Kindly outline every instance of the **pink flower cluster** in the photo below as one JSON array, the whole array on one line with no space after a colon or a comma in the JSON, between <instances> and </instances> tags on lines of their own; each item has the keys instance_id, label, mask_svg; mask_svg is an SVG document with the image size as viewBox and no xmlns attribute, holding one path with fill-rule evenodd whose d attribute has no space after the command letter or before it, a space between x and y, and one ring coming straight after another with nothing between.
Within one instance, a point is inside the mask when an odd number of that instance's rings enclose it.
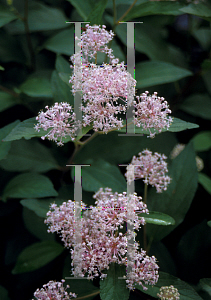
<instances>
[{"instance_id":1,"label":"pink flower cluster","mask_svg":"<svg viewBox=\"0 0 211 300\"><path fill-rule=\"evenodd\" d=\"M41 128L45 130L46 132L50 127L51 129L46 135L41 137L44 141L46 137L47 139L52 140L56 142L58 146L62 146L63 145L62 138L66 138L68 135L72 140L76 139L74 137L76 131L80 126L80 124L76 119L75 113L73 113L72 108L68 103L55 103L53 107L49 108L48 106L44 107L48 110L45 112L41 111L37 117L36 116L36 120L39 122L38 123L35 127L35 129L39 132Z\"/></svg>"},{"instance_id":2,"label":"pink flower cluster","mask_svg":"<svg viewBox=\"0 0 211 300\"><path fill-rule=\"evenodd\" d=\"M107 44L113 39L114 35L114 34L110 29L109 33L105 28L107 27L103 24L101 29L101 27L97 25L91 26L88 24L86 24L86 30L82 33L81 37L81 41L77 45L81 47L82 53L82 63L88 63L89 59L91 58L95 58L98 52L106 53L110 60L114 59L113 53L112 55L113 50L108 48ZM74 54L71 58L71 59L74 63L74 59L75 55ZM78 39L77 36L76 39Z\"/></svg>"},{"instance_id":3,"label":"pink flower cluster","mask_svg":"<svg viewBox=\"0 0 211 300\"><path fill-rule=\"evenodd\" d=\"M171 178L170 177L165 175L168 171L167 167L167 163L164 161L168 158L163 154L160 154L156 152L155 152L153 156L152 152L146 149L139 153L139 157L134 156L131 162L132 165L134 165L134 169L131 168L130 165L127 167L127 171L125 175L128 181L130 182L134 179L139 179L143 178L144 183L148 185L149 184L156 187L157 192L160 193L164 190L164 191L167 190L167 187L170 182ZM131 175L131 172L135 172L133 173Z\"/></svg>"},{"instance_id":4,"label":"pink flower cluster","mask_svg":"<svg viewBox=\"0 0 211 300\"><path fill-rule=\"evenodd\" d=\"M121 119L118 119L118 114L125 113L126 109L124 105L119 104L117 100L120 99L127 103L128 106L132 105L135 94L135 88L136 82L126 70L124 63L118 64L119 60L118 58L115 59L112 53L113 50L108 48L106 44L113 39L114 34L111 30L109 34L105 29L105 26L92 26L86 25L86 32L82 32L81 41L78 45L81 46L81 52L77 53L70 58L74 64L74 72L70 80L72 84L72 91L74 95L78 91L82 92L82 105L81 109L83 113L83 126L90 125L93 121L93 127L95 131L101 130L106 133L113 128L120 129L123 125ZM98 51L106 53L110 58L110 64L103 64L101 67L89 62L89 58L93 58L97 53Z\"/></svg>"},{"instance_id":5,"label":"pink flower cluster","mask_svg":"<svg viewBox=\"0 0 211 300\"><path fill-rule=\"evenodd\" d=\"M137 127L141 127L146 130L149 130L151 139L155 136L156 132L152 133L149 129L155 129L159 132L166 128L168 130L173 119L171 117L167 118L168 114L172 112L171 111L167 102L163 97L158 97L156 92L155 91L153 95L147 95L150 93L147 91L140 96L135 97L137 98L138 102L134 101L134 105L135 109L134 123Z\"/></svg>"},{"instance_id":6,"label":"pink flower cluster","mask_svg":"<svg viewBox=\"0 0 211 300\"><path fill-rule=\"evenodd\" d=\"M62 284L66 281L62 279L61 282L49 281L47 284L43 285L43 288L35 290L34 297L38 300L68 300L74 297L75 298L76 298L76 294L71 292L68 294L69 293L65 290L70 287L69 286L68 284L65 289Z\"/></svg>"},{"instance_id":7,"label":"pink flower cluster","mask_svg":"<svg viewBox=\"0 0 211 300\"><path fill-rule=\"evenodd\" d=\"M114 35L112 31L108 32L105 25L94 26L86 25L86 31L81 34L81 41L77 44L81 47L81 51L73 55L71 59L74 66L74 72L70 79L73 94L80 93L82 97L81 109L82 113L82 125L78 120L76 123L76 116L71 107L68 103L57 103L51 108L47 108L46 112L40 112L37 118L38 124L34 127L38 132L40 128L46 130L51 129L49 133L42 137L43 139L47 138L54 141L59 145L63 145L62 140L63 137L70 137L73 141L77 130L83 126L93 125L94 130L106 133L114 129L120 129L123 125L123 121L120 114L125 114L127 108L134 105L134 117L133 122L136 126L141 127L145 130L150 133L150 137L154 137L156 133L154 129L160 132L164 129L168 130L173 118L167 116L171 111L163 97L158 97L156 92L151 96L147 91L141 95L136 97L134 102L136 81L126 69L124 62L119 63L119 59L114 57L113 50L108 48L107 44L113 39ZM93 58L97 61L97 52L104 52L110 59L109 65L104 63L100 66L92 62ZM119 101L123 101L122 105Z\"/></svg>"},{"instance_id":8,"label":"pink flower cluster","mask_svg":"<svg viewBox=\"0 0 211 300\"><path fill-rule=\"evenodd\" d=\"M48 232L59 232L65 247L70 248L71 255L75 260L80 262L76 269L72 269L73 274L78 274L83 277L87 272L89 278L92 279L101 273L100 278L106 277L106 274L101 274L102 270L108 269L110 263L115 263L127 265L127 252L128 246L132 246L134 254L130 254L132 270L127 276L127 281L128 288L133 289L135 282L141 285L145 288L142 283L149 284L155 284L158 279L158 266L154 257L148 257L145 251L138 252L138 243L134 242L134 244L128 245L128 240L134 239L134 230L139 230L140 226L145 224L145 219L137 214L148 212L145 204L141 200L135 193L127 197L126 191L122 194L112 193L112 189L106 188L105 191L101 188L94 196L96 206L91 206L86 209L84 203L81 204L81 207L84 212L81 221L81 243L75 243L74 236L74 209L75 203L72 201L65 202L59 207L55 204L51 204L51 209L47 214L47 218L45 223L49 225ZM123 231L126 222L132 225L133 231L128 229L126 234Z\"/></svg>"}]
</instances>

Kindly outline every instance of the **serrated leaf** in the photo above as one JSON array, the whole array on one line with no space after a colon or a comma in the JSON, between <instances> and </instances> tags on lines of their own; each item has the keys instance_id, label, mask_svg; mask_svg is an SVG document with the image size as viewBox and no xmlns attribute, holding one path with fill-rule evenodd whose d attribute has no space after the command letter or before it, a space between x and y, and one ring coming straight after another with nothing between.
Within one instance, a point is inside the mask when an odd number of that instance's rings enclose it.
<instances>
[{"instance_id":1,"label":"serrated leaf","mask_svg":"<svg viewBox=\"0 0 211 300\"><path fill-rule=\"evenodd\" d=\"M205 174L200 172L198 175L198 180L199 182L210 195L211 193L211 178Z\"/></svg>"},{"instance_id":2,"label":"serrated leaf","mask_svg":"<svg viewBox=\"0 0 211 300\"><path fill-rule=\"evenodd\" d=\"M141 217L145 217L144 218L147 224L148 223L158 225L165 225L165 226L169 225L173 225L175 224L175 220L170 216L166 214L158 212L152 211L150 211L149 214L143 213L138 215Z\"/></svg>"},{"instance_id":3,"label":"serrated leaf","mask_svg":"<svg viewBox=\"0 0 211 300\"><path fill-rule=\"evenodd\" d=\"M30 0L28 4L29 7L28 12L28 21L29 31L32 32L48 30L52 30L64 28L68 26L66 23L67 20L63 12L59 8L51 7L42 3L35 1ZM7 28L10 33L15 34L21 34L25 33L25 29L24 24L22 20L18 20L10 24L9 23Z\"/></svg>"},{"instance_id":4,"label":"serrated leaf","mask_svg":"<svg viewBox=\"0 0 211 300\"><path fill-rule=\"evenodd\" d=\"M126 187L126 182L118 167L107 162L101 159L96 160L92 159L90 159L85 162L85 164L91 164L91 166L89 166L82 168L82 186L85 191L92 191L96 192L97 191L101 188L105 188L107 187L111 188L115 193L116 191L120 193L126 191L127 185ZM71 176L72 174L72 178L74 181L74 167L72 170Z\"/></svg>"},{"instance_id":5,"label":"serrated leaf","mask_svg":"<svg viewBox=\"0 0 211 300\"><path fill-rule=\"evenodd\" d=\"M211 120L211 98L206 94L194 94L186 99L182 105L179 108L190 114L194 116L200 117L207 120Z\"/></svg>"},{"instance_id":6,"label":"serrated leaf","mask_svg":"<svg viewBox=\"0 0 211 300\"><path fill-rule=\"evenodd\" d=\"M28 141L24 140L17 141L13 141L12 146L8 154L6 159L0 161L0 166L4 169L10 171L21 171L46 172L52 169L58 169L58 164L52 155L49 149L43 145L42 145L37 141L32 140Z\"/></svg>"},{"instance_id":7,"label":"serrated leaf","mask_svg":"<svg viewBox=\"0 0 211 300\"><path fill-rule=\"evenodd\" d=\"M160 240L166 236L178 226L183 220L191 204L197 188L198 178L198 174L196 166L195 157L195 152L192 143L189 143L185 148L172 162L168 167L168 175L172 178L171 182L167 188L167 190L160 193L156 193L155 187L150 189L148 195L148 200L147 202L149 211L159 211L166 214L171 216L175 221L175 225L169 226L154 226L150 224L147 225L147 233L149 237L153 237L157 240Z\"/></svg>"},{"instance_id":8,"label":"serrated leaf","mask_svg":"<svg viewBox=\"0 0 211 300\"><path fill-rule=\"evenodd\" d=\"M12 271L13 274L19 274L36 270L44 266L61 254L64 250L64 249L61 245L56 242L52 241L44 241L42 242L34 243L34 244L26 248L22 251L18 257L17 262L13 270Z\"/></svg>"},{"instance_id":9,"label":"serrated leaf","mask_svg":"<svg viewBox=\"0 0 211 300\"><path fill-rule=\"evenodd\" d=\"M136 285L136 289L138 289L147 294L153 297L158 298L157 293L159 293L161 287L164 286L168 286L173 285L176 289L177 287L179 294L180 292L180 300L202 300L202 299L197 293L190 285L183 281L178 278L171 275L163 272L159 272L159 279L156 285L152 287L153 286L147 286L148 289L145 292L140 285Z\"/></svg>"},{"instance_id":10,"label":"serrated leaf","mask_svg":"<svg viewBox=\"0 0 211 300\"><path fill-rule=\"evenodd\" d=\"M49 179L48 177L39 174L33 173L26 173L15 176L8 184L7 184L4 190L2 198L4 201L8 198L40 198L44 197L57 196L58 194L54 188L52 183Z\"/></svg>"},{"instance_id":11,"label":"serrated leaf","mask_svg":"<svg viewBox=\"0 0 211 300\"><path fill-rule=\"evenodd\" d=\"M148 62L143 62L136 64L136 74L135 78L137 82L136 88L143 88L161 84L172 82L174 82L181 79L192 75L190 71L183 68L177 67L170 63L168 63L160 61L146 61Z\"/></svg>"},{"instance_id":12,"label":"serrated leaf","mask_svg":"<svg viewBox=\"0 0 211 300\"><path fill-rule=\"evenodd\" d=\"M126 283L124 279L119 279L126 275L125 267L117 264L112 263L109 267L109 270L106 271L107 275L108 276L104 279L100 281L100 296L102 300L108 300L112 299L119 300L128 300L129 298L129 289L126 288Z\"/></svg>"},{"instance_id":13,"label":"serrated leaf","mask_svg":"<svg viewBox=\"0 0 211 300\"><path fill-rule=\"evenodd\" d=\"M206 151L210 149L211 147L211 131L203 131L194 136L192 140L193 140L195 151Z\"/></svg>"},{"instance_id":14,"label":"serrated leaf","mask_svg":"<svg viewBox=\"0 0 211 300\"><path fill-rule=\"evenodd\" d=\"M53 52L60 54L64 54L70 56L74 54L74 27L72 27L67 29L66 29L58 33L46 40L42 47Z\"/></svg>"},{"instance_id":15,"label":"serrated leaf","mask_svg":"<svg viewBox=\"0 0 211 300\"><path fill-rule=\"evenodd\" d=\"M9 151L11 146L11 142L4 142L3 140L9 133L13 128L17 126L20 122L19 120L16 121L0 129L0 160L4 158L5 158Z\"/></svg>"}]
</instances>

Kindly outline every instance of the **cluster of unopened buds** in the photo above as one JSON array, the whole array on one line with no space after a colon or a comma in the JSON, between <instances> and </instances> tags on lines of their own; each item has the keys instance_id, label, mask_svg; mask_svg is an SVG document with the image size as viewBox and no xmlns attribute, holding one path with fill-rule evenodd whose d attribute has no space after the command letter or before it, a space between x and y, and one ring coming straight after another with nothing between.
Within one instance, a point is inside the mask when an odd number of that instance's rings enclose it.
<instances>
[{"instance_id":1,"label":"cluster of unopened buds","mask_svg":"<svg viewBox=\"0 0 211 300\"><path fill-rule=\"evenodd\" d=\"M134 102L136 81L126 69L124 62L119 63L119 59L114 57L112 49L109 49L107 44L113 39L114 35L112 31L108 32L105 25L99 26L91 26L87 24L86 29L82 34L78 44L82 50L71 57L73 72L70 82L72 85L72 90L73 94L80 93L81 101L80 108L82 112L82 120L76 120L76 116L71 106L67 103L56 103L52 108L46 107L46 112L40 112L37 118L38 123L35 127L36 130L44 129L49 131L46 135L41 138L45 139L54 140L59 146L63 145L63 138L69 137L74 141L78 129L91 125L94 131L101 131L106 134L111 130L123 128L124 124L120 115L125 113L130 106L134 107L134 114L132 122L136 126L146 130L150 137L155 137L156 131L161 132L163 128L168 130L173 119L167 115L171 113L168 103L162 97L158 97L156 92L150 96L148 91L137 97ZM109 64L104 63L101 65L97 65L97 52L105 53L109 59Z\"/></svg>"},{"instance_id":2,"label":"cluster of unopened buds","mask_svg":"<svg viewBox=\"0 0 211 300\"><path fill-rule=\"evenodd\" d=\"M176 288L172 285L170 286L162 286L160 289L159 293L156 295L162 300L178 300L180 299L180 295L177 288Z\"/></svg>"},{"instance_id":3,"label":"cluster of unopened buds","mask_svg":"<svg viewBox=\"0 0 211 300\"><path fill-rule=\"evenodd\" d=\"M127 171L125 174L126 178L129 183L135 179L143 179L144 183L148 185L149 184L155 187L158 193L161 193L164 189L164 191L167 190L167 187L170 182L171 178L165 174L168 172L167 165L168 164L164 161L168 158L163 154L160 154L156 152L153 155L152 152L147 149L139 153L139 157L134 156L132 160L130 165L127 166Z\"/></svg>"},{"instance_id":4,"label":"cluster of unopened buds","mask_svg":"<svg viewBox=\"0 0 211 300\"><path fill-rule=\"evenodd\" d=\"M141 285L143 289L147 289L144 284L155 285L158 279L158 266L156 262L156 258L147 256L145 250L138 251L138 243L134 241L135 234L134 230L138 231L141 226L145 224L145 219L141 217L141 213L148 213L147 207L135 193L128 196L126 192L119 194L117 192L113 193L111 189L107 188L103 191L102 187L92 198L96 199L95 206L86 207L84 203L80 204L83 211L83 216L78 225L81 236L81 241L77 242L75 239L75 225L74 220L75 202L70 200L57 207L56 203L51 205L51 209L47 214L47 218L45 223L49 225L48 232L55 232L60 233L60 236L66 248L69 248L73 259L72 268L73 275L84 277L86 274L89 279L97 277L103 278L107 276L101 271L108 269L111 263L115 263L127 266L131 266L131 271L127 273L126 283L129 289L134 289L135 284ZM130 224L131 228L124 233L126 224ZM73 261L77 261L76 267Z\"/></svg>"}]
</instances>

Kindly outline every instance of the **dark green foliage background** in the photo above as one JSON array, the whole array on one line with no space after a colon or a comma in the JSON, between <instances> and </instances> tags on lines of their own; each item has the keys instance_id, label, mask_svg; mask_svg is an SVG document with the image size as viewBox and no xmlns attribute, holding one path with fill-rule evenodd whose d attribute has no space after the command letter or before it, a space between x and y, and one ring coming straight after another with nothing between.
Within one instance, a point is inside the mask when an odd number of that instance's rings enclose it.
<instances>
[{"instance_id":1,"label":"dark green foliage background","mask_svg":"<svg viewBox=\"0 0 211 300\"><path fill-rule=\"evenodd\" d=\"M124 275L125 269L114 265L108 270L108 277L105 281L69 280L70 290L77 293L79 298L90 295L87 299L103 299L107 300L120 299L156 299L159 288L163 285L173 285L179 289L181 300L202 299L208 300L211 296L211 255L210 205L211 199L211 68L211 4L208 0L200 4L186 4L184 0L175 2L138 0L122 21L139 21L144 23L135 25L135 34L137 95L147 90L152 94L157 91L159 96L165 97L175 118L169 132L163 132L152 139L147 138L147 133L142 137L120 137L118 131L98 136L82 148L74 157L73 163L93 165L82 169L83 183L83 201L88 205L95 203L91 195L100 188L108 186L119 192L126 190L126 182L124 178L125 168L117 165L130 163L132 157L147 148L168 155L178 142L188 144L181 154L173 161L168 158L169 172L173 180L167 191L157 195L154 188L150 187L147 200L152 219L148 219L147 231L150 248L149 254L157 257L160 268L160 278L156 286L143 293L142 287L137 286L135 291L129 293L125 288L124 281L118 281L118 277ZM34 291L50 280L59 280L70 275L71 263L68 250L64 249L59 237L48 233L43 221L50 203L55 202L59 204L74 197L73 187L74 171L65 166L74 152L74 143L65 141L64 147L58 148L54 143L40 140L43 132L37 133L33 127L36 122L35 118L40 110L57 102L68 102L73 105L74 101L69 80L71 73L69 57L74 53L74 26L66 21L87 21L91 24L105 24L109 30L113 29L116 35L112 45L115 56L126 62L126 24L114 25L129 8L133 1L115 0L115 13L112 0L74 0L12 1L0 0L0 192L0 222L1 240L0 267L1 271L0 286L0 300L25 300L32 299ZM195 162L196 154L204 160L204 169L198 175ZM143 183L136 181L136 192L143 197ZM98 63L102 63L105 58L102 54L98 59ZM142 238L142 231L137 236L141 244ZM84 134L91 129L86 127ZM169 226L155 225L161 223Z\"/></svg>"}]
</instances>

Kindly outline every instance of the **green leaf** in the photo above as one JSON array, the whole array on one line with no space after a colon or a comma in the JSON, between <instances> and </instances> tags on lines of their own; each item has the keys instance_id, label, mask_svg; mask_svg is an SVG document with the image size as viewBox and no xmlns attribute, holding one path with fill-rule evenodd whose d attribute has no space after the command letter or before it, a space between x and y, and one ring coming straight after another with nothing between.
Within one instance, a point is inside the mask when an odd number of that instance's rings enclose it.
<instances>
[{"instance_id":1,"label":"green leaf","mask_svg":"<svg viewBox=\"0 0 211 300\"><path fill-rule=\"evenodd\" d=\"M75 139L75 141L78 141L79 140L93 128L93 126L91 125L89 125L85 127L82 127L82 134L77 136Z\"/></svg>"},{"instance_id":2,"label":"green leaf","mask_svg":"<svg viewBox=\"0 0 211 300\"><path fill-rule=\"evenodd\" d=\"M17 17L11 10L10 11L8 7L1 5L0 6L0 28L12 21L18 18Z\"/></svg>"},{"instance_id":3,"label":"green leaf","mask_svg":"<svg viewBox=\"0 0 211 300\"><path fill-rule=\"evenodd\" d=\"M210 149L211 147L211 131L203 131L194 136L192 140L193 140L195 151L206 151Z\"/></svg>"},{"instance_id":4,"label":"green leaf","mask_svg":"<svg viewBox=\"0 0 211 300\"><path fill-rule=\"evenodd\" d=\"M184 12L182 13L186 13L190 14L204 18L210 18L211 16L211 9L209 5L205 3L198 3L197 5L191 4L182 8L180 8L180 11Z\"/></svg>"},{"instance_id":5,"label":"green leaf","mask_svg":"<svg viewBox=\"0 0 211 300\"><path fill-rule=\"evenodd\" d=\"M0 55L1 61L2 63L13 62L17 62L23 64L27 63L26 62L26 58L22 47L20 44L19 40L15 37L10 35L3 30L1 30L0 33L0 46L1 44L0 51ZM10 24L6 25L9 26Z\"/></svg>"},{"instance_id":6,"label":"green leaf","mask_svg":"<svg viewBox=\"0 0 211 300\"><path fill-rule=\"evenodd\" d=\"M150 224L147 225L147 233L149 237L158 240L160 240L166 236L178 226L183 220L191 204L197 188L198 178L198 174L196 166L195 157L195 152L192 143L189 143L185 148L172 162L168 167L169 172L168 176L172 178L171 182L166 191L164 191L161 193L157 193L155 188L150 188L148 195L148 207L149 211L159 211L163 213L171 216L175 221L175 225L169 226L154 226Z\"/></svg>"},{"instance_id":7,"label":"green leaf","mask_svg":"<svg viewBox=\"0 0 211 300\"><path fill-rule=\"evenodd\" d=\"M157 294L162 286L168 286L173 285L176 289L177 287L179 294L180 292L180 300L202 300L202 299L190 285L183 281L178 278L171 275L163 272L159 272L159 279L156 285L152 287L153 286L147 286L148 289L145 292L140 285L136 285L136 289L138 289L147 294L153 297L158 298Z\"/></svg>"},{"instance_id":8,"label":"green leaf","mask_svg":"<svg viewBox=\"0 0 211 300\"><path fill-rule=\"evenodd\" d=\"M1 112L17 104L18 104L18 99L15 97L9 94L4 92L0 92L0 112Z\"/></svg>"},{"instance_id":9,"label":"green leaf","mask_svg":"<svg viewBox=\"0 0 211 300\"><path fill-rule=\"evenodd\" d=\"M76 9L80 16L82 17L84 21L87 20L87 19L89 15L92 11L94 6L95 6L96 2L93 0L79 0L81 1L75 0L68 0Z\"/></svg>"},{"instance_id":10,"label":"green leaf","mask_svg":"<svg viewBox=\"0 0 211 300\"><path fill-rule=\"evenodd\" d=\"M189 129L197 128L200 126L198 125L193 123L187 122L177 118L173 117L173 121L170 126L168 130L165 128L166 129L162 129L162 132L170 131L171 132L177 132ZM149 132L154 133L155 131L158 135L159 134L158 130L151 128L150 131L146 129L142 129L144 128L142 126L138 127L136 125L135 129L135 133L138 134L142 133L148 135L151 133ZM123 128L118 131L120 132L126 132L126 128ZM128 121L130 122L130 118ZM125 125L125 122L124 123Z\"/></svg>"},{"instance_id":11,"label":"green leaf","mask_svg":"<svg viewBox=\"0 0 211 300\"><path fill-rule=\"evenodd\" d=\"M34 117L33 117L17 124L11 131L3 140L4 141L9 141L18 140L22 138L29 139L30 139L33 137L40 137L46 134L48 132L41 129L40 132L37 132L34 128L35 124L37 124L36 118Z\"/></svg>"},{"instance_id":12,"label":"green leaf","mask_svg":"<svg viewBox=\"0 0 211 300\"><path fill-rule=\"evenodd\" d=\"M200 279L200 285L204 291L206 291L211 297L211 278L202 278L204 279Z\"/></svg>"},{"instance_id":13,"label":"green leaf","mask_svg":"<svg viewBox=\"0 0 211 300\"><path fill-rule=\"evenodd\" d=\"M136 74L135 79L136 77L137 83L136 88L143 88L161 84L172 82L174 82L188 76L191 76L192 74L190 71L183 68L177 67L170 63L168 63L160 61L146 61L148 62L143 62L136 64Z\"/></svg>"},{"instance_id":14,"label":"green leaf","mask_svg":"<svg viewBox=\"0 0 211 300\"><path fill-rule=\"evenodd\" d=\"M173 117L173 122L170 126L169 131L172 132L177 132L185 130L190 129L198 128L200 126L194 123L187 122L183 120Z\"/></svg>"},{"instance_id":15,"label":"green leaf","mask_svg":"<svg viewBox=\"0 0 211 300\"><path fill-rule=\"evenodd\" d=\"M4 201L8 198L40 198L44 197L57 196L58 194L54 188L52 183L49 179L48 177L34 173L25 173L16 176L7 184L4 190L2 198Z\"/></svg>"},{"instance_id":16,"label":"green leaf","mask_svg":"<svg viewBox=\"0 0 211 300\"><path fill-rule=\"evenodd\" d=\"M126 185L126 181L120 171L118 167L109 163L108 162L101 159L90 159L85 162L85 164L91 164L91 166L83 167L82 170L82 186L85 191L92 191L96 192L97 191L101 188L105 188L107 187L111 188L115 193L116 191L120 193L126 190L127 186ZM74 181L74 167L72 170L72 178Z\"/></svg>"},{"instance_id":17,"label":"green leaf","mask_svg":"<svg viewBox=\"0 0 211 300\"><path fill-rule=\"evenodd\" d=\"M148 223L158 225L173 225L175 224L175 220L171 217L170 216L163 213L152 211L150 211L149 214L143 213L138 215L141 217L145 217L144 218L147 224Z\"/></svg>"},{"instance_id":18,"label":"green leaf","mask_svg":"<svg viewBox=\"0 0 211 300\"><path fill-rule=\"evenodd\" d=\"M177 142L175 136L168 132L164 132L163 134L157 135L154 139L150 139L145 136L142 137L138 136L127 136L118 132L113 132L103 135L98 135L77 153L74 159L74 163L80 164L84 164L87 159L92 159L96 160L97 158L105 160L110 163L115 165L130 162L133 156L133 155L137 154L144 149L148 148L152 151L155 151L159 153L164 153L168 156L174 146ZM89 166L85 168L90 168ZM159 211L159 209L156 210Z\"/></svg>"},{"instance_id":19,"label":"green leaf","mask_svg":"<svg viewBox=\"0 0 211 300\"><path fill-rule=\"evenodd\" d=\"M210 228L211 227L211 220L207 222L207 224Z\"/></svg>"},{"instance_id":20,"label":"green leaf","mask_svg":"<svg viewBox=\"0 0 211 300\"><path fill-rule=\"evenodd\" d=\"M70 68L70 64L67 60L63 58L63 56L58 55L56 59L55 67L56 67L57 72L61 72L68 73L71 75L72 71Z\"/></svg>"},{"instance_id":21,"label":"green leaf","mask_svg":"<svg viewBox=\"0 0 211 300\"><path fill-rule=\"evenodd\" d=\"M51 198L49 199L24 199L20 201L21 204L25 207L26 207L36 213L37 216L44 218L46 218L46 215L49 210L50 205L51 203L55 203L59 206L65 201L62 199L55 198Z\"/></svg>"},{"instance_id":22,"label":"green leaf","mask_svg":"<svg viewBox=\"0 0 211 300\"><path fill-rule=\"evenodd\" d=\"M4 142L3 140L9 133L13 128L17 126L20 122L19 120L16 121L0 129L0 160L4 158L5 158L9 151L11 146L11 143L9 142Z\"/></svg>"},{"instance_id":23,"label":"green leaf","mask_svg":"<svg viewBox=\"0 0 211 300\"><path fill-rule=\"evenodd\" d=\"M43 217L38 216L36 213L29 209L25 207L23 207L22 214L23 221L24 223L24 227L33 235L41 241L51 241L56 239L56 234L49 234L47 231L47 227L44 221Z\"/></svg>"},{"instance_id":24,"label":"green leaf","mask_svg":"<svg viewBox=\"0 0 211 300\"><path fill-rule=\"evenodd\" d=\"M119 300L125 300L129 299L129 289L126 288L126 284L125 280L121 279L119 279L119 277L121 278L126 275L125 268L125 267L113 263L109 265L109 270L106 271L107 275L108 276L104 279L100 281L100 298L103 300L108 300L112 299Z\"/></svg>"},{"instance_id":25,"label":"green leaf","mask_svg":"<svg viewBox=\"0 0 211 300\"><path fill-rule=\"evenodd\" d=\"M209 59L205 59L201 65L203 71L209 71L211 68L211 60ZM205 80L206 76L207 75L203 76Z\"/></svg>"},{"instance_id":26,"label":"green leaf","mask_svg":"<svg viewBox=\"0 0 211 300\"><path fill-rule=\"evenodd\" d=\"M28 141L24 140L17 141L13 141L12 146L8 154L6 159L0 161L0 166L4 169L10 171L21 171L46 172L50 170L59 168L58 164L52 155L50 150L46 147L42 145L37 141L32 140Z\"/></svg>"},{"instance_id":27,"label":"green leaf","mask_svg":"<svg viewBox=\"0 0 211 300\"><path fill-rule=\"evenodd\" d=\"M131 10L123 20L125 21L130 20L144 16L153 15L176 15L174 16L180 15L182 14L179 9L183 7L185 5L180 4L177 2L153 2L155 1L151 2L149 1L145 3L141 3L141 4L134 7Z\"/></svg>"},{"instance_id":28,"label":"green leaf","mask_svg":"<svg viewBox=\"0 0 211 300\"><path fill-rule=\"evenodd\" d=\"M8 296L8 291L2 286L0 286L0 290L1 300L10 300L10 298Z\"/></svg>"},{"instance_id":29,"label":"green leaf","mask_svg":"<svg viewBox=\"0 0 211 300\"><path fill-rule=\"evenodd\" d=\"M194 116L200 117L207 120L211 120L211 99L208 94L194 94L186 99L182 105L181 104L180 109Z\"/></svg>"},{"instance_id":30,"label":"green leaf","mask_svg":"<svg viewBox=\"0 0 211 300\"><path fill-rule=\"evenodd\" d=\"M49 38L43 45L42 48L44 48L53 52L60 54L64 54L70 56L74 54L74 27L70 27L70 28L63 30Z\"/></svg>"},{"instance_id":31,"label":"green leaf","mask_svg":"<svg viewBox=\"0 0 211 300\"><path fill-rule=\"evenodd\" d=\"M206 28L200 28L195 30L194 30L192 34L193 34L193 35L203 48L203 49L208 51L210 49L211 43L211 34L210 29Z\"/></svg>"},{"instance_id":32,"label":"green leaf","mask_svg":"<svg viewBox=\"0 0 211 300\"><path fill-rule=\"evenodd\" d=\"M211 178L205 174L200 172L198 175L198 180L199 182L210 195L211 193Z\"/></svg>"},{"instance_id":33,"label":"green leaf","mask_svg":"<svg viewBox=\"0 0 211 300\"><path fill-rule=\"evenodd\" d=\"M52 30L64 28L68 26L66 23L67 20L64 14L60 9L48 6L39 2L34 1L30 0L28 4L29 5L28 16L28 21L29 31L32 32L50 30ZM8 23L8 31L12 34L24 34L25 32L24 24L22 20L18 20L9 25Z\"/></svg>"},{"instance_id":34,"label":"green leaf","mask_svg":"<svg viewBox=\"0 0 211 300\"><path fill-rule=\"evenodd\" d=\"M0 65L0 70L3 71L5 70L3 66Z\"/></svg>"},{"instance_id":35,"label":"green leaf","mask_svg":"<svg viewBox=\"0 0 211 300\"><path fill-rule=\"evenodd\" d=\"M58 72L55 69L52 74L51 81L51 86L55 102L67 102L73 105L74 101L74 99L71 91L70 90L70 85L68 88L67 84L64 83L59 76Z\"/></svg>"},{"instance_id":36,"label":"green leaf","mask_svg":"<svg viewBox=\"0 0 211 300\"><path fill-rule=\"evenodd\" d=\"M96 3L89 15L88 14L87 21L89 21L91 25L97 24L101 24L103 14L105 10L108 0L101 0L97 2Z\"/></svg>"},{"instance_id":37,"label":"green leaf","mask_svg":"<svg viewBox=\"0 0 211 300\"><path fill-rule=\"evenodd\" d=\"M41 242L35 243L30 246L25 248L20 254L18 257L17 262L13 270L12 269L12 274L19 274L27 272L31 272L40 268L44 266L53 260L61 254L64 250L64 249L61 245L56 242L52 241L45 241Z\"/></svg>"},{"instance_id":38,"label":"green leaf","mask_svg":"<svg viewBox=\"0 0 211 300\"><path fill-rule=\"evenodd\" d=\"M52 96L51 86L50 81L46 76L38 76L32 75L19 87L20 91L25 94L32 97L44 97L51 98Z\"/></svg>"},{"instance_id":39,"label":"green leaf","mask_svg":"<svg viewBox=\"0 0 211 300\"><path fill-rule=\"evenodd\" d=\"M141 24L136 24L135 29L135 50L142 53L146 54L151 60L157 60L172 63L182 67L186 65L184 56L182 52L177 48L172 45L168 44L163 38L162 32L159 26L155 28L154 25L146 23ZM121 40L126 47L127 43L127 35L126 26L121 25L116 28L115 32ZM119 57L117 53L116 57L117 56ZM113 43L112 46L113 49Z\"/></svg>"},{"instance_id":40,"label":"green leaf","mask_svg":"<svg viewBox=\"0 0 211 300\"><path fill-rule=\"evenodd\" d=\"M70 74L68 73L59 72L58 74L61 80L66 84L67 84L67 85L71 90L71 85L69 81L70 79Z\"/></svg>"},{"instance_id":41,"label":"green leaf","mask_svg":"<svg viewBox=\"0 0 211 300\"><path fill-rule=\"evenodd\" d=\"M179 264L181 266L185 265L186 267L183 271L183 276L185 277L190 276L190 278L197 278L195 272L199 265L206 265L208 260L208 256L207 249L210 249L211 243L211 228L207 226L207 222L205 218L202 222L192 227L187 231L183 234L177 246L176 251L180 261Z\"/></svg>"}]
</instances>

